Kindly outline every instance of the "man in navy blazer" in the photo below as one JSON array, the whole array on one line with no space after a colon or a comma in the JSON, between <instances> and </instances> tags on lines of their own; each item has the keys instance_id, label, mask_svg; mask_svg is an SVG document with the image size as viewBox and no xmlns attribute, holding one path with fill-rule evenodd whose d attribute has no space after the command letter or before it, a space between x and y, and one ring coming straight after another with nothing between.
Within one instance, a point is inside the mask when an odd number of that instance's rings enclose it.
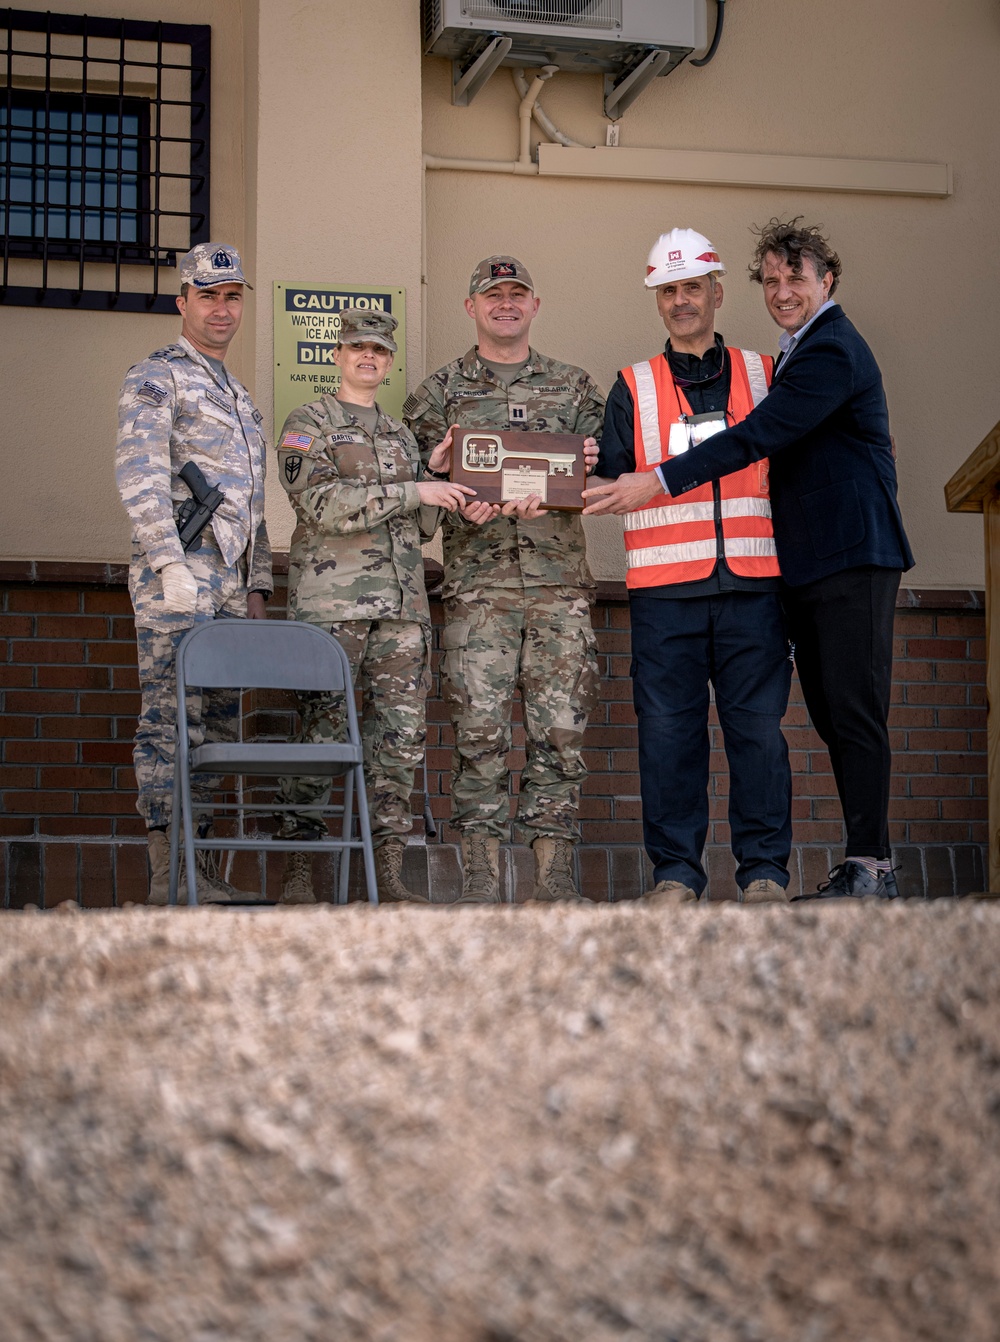
<instances>
[{"instance_id":1,"label":"man in navy blazer","mask_svg":"<svg viewBox=\"0 0 1000 1342\"><path fill-rule=\"evenodd\" d=\"M614 483L591 486L585 513L629 513L662 488L675 497L761 459L768 459L773 527L784 587L784 602L798 670L811 720L829 749L846 827L846 857L814 897L896 895L888 836L888 810L891 763L887 723L891 681L894 609L901 573L914 564L898 507L895 463L880 369L865 341L832 298L841 277L841 261L817 228L800 226L800 217L786 223L774 219L761 231L750 274L763 287L766 307L782 330L781 351L769 395L742 421L649 472L620 476Z\"/></svg>"}]
</instances>

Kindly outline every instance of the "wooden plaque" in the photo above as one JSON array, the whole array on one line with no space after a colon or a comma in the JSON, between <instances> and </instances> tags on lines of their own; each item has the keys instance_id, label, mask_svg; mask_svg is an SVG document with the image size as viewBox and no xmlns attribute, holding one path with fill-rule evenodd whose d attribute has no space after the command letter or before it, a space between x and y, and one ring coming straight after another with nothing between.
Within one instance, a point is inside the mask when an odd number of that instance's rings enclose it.
<instances>
[{"instance_id":1,"label":"wooden plaque","mask_svg":"<svg viewBox=\"0 0 1000 1342\"><path fill-rule=\"evenodd\" d=\"M549 510L581 512L584 504L581 494L586 485L585 463L583 454L584 436L571 434L480 429L463 429L455 427L453 439L451 481L476 489L476 500L502 504L537 494Z\"/></svg>"}]
</instances>

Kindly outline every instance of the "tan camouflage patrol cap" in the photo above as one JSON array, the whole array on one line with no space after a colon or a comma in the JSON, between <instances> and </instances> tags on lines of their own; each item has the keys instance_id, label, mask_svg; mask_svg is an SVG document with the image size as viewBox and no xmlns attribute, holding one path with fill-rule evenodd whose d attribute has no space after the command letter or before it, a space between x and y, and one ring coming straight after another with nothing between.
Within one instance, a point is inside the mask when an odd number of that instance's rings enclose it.
<instances>
[{"instance_id":1,"label":"tan camouflage patrol cap","mask_svg":"<svg viewBox=\"0 0 1000 1342\"><path fill-rule=\"evenodd\" d=\"M355 344L374 343L384 347L391 352L396 352L397 346L391 337L398 325L397 319L389 313L356 308L351 308L342 312L338 340L340 344Z\"/></svg>"},{"instance_id":2,"label":"tan camouflage patrol cap","mask_svg":"<svg viewBox=\"0 0 1000 1342\"><path fill-rule=\"evenodd\" d=\"M493 255L481 261L476 267L470 279L469 296L484 292L498 283L509 282L522 284L533 292L534 285L528 270L518 259L508 255Z\"/></svg>"},{"instance_id":3,"label":"tan camouflage patrol cap","mask_svg":"<svg viewBox=\"0 0 1000 1342\"><path fill-rule=\"evenodd\" d=\"M180 284L192 284L201 289L213 287L227 283L239 283L253 289L243 274L241 257L236 249L228 245L216 243L201 243L190 250L180 261Z\"/></svg>"}]
</instances>

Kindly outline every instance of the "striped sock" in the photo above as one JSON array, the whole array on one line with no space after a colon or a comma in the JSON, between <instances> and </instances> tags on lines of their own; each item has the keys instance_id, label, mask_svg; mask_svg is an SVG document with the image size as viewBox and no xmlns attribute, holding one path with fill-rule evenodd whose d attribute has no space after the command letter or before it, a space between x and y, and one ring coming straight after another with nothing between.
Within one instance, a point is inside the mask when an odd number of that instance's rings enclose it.
<instances>
[{"instance_id":1,"label":"striped sock","mask_svg":"<svg viewBox=\"0 0 1000 1342\"><path fill-rule=\"evenodd\" d=\"M892 859L876 859L869 857L849 857L845 857L845 862L852 862L865 868L868 873L874 877L892 871Z\"/></svg>"}]
</instances>

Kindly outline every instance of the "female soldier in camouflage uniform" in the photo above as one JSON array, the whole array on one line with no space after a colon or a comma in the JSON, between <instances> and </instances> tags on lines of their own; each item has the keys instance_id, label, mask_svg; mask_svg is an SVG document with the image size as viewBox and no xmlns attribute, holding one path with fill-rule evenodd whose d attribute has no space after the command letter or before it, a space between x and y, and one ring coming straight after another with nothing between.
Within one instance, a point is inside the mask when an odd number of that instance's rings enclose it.
<instances>
[{"instance_id":1,"label":"female soldier in camouflage uniform","mask_svg":"<svg viewBox=\"0 0 1000 1342\"><path fill-rule=\"evenodd\" d=\"M343 312L335 359L342 373L339 391L296 409L286 420L278 443L279 475L296 512L297 524L290 546L289 617L319 625L338 638L362 687L366 779L380 899L387 901L417 900L401 880L402 859L412 822L410 802L414 773L424 749L430 617L423 577L421 538L429 538L437 527L441 508L452 510L472 491L445 481L424 479L413 434L376 405L376 392L393 362L395 318L385 313L351 309ZM329 797L328 779L284 779L281 799L302 808L286 814L280 837L317 838L325 834L325 825L314 809ZM301 742L341 738L345 726L342 696L312 693L300 695ZM282 903L315 903L308 850L288 853L282 884ZM432 471L447 462L450 443L443 443L430 461Z\"/></svg>"}]
</instances>

